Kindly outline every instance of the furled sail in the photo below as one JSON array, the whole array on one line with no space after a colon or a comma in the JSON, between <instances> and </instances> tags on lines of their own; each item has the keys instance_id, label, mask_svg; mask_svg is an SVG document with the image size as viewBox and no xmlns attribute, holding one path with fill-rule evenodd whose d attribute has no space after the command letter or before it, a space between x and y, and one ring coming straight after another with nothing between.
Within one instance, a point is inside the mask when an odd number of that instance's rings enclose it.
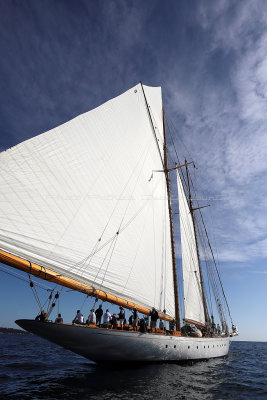
<instances>
[{"instance_id":1,"label":"furled sail","mask_svg":"<svg viewBox=\"0 0 267 400\"><path fill-rule=\"evenodd\" d=\"M146 307L154 306L159 310L166 309L167 314L175 317L170 232L165 173L152 171L163 169L163 134L161 89L143 86L154 126L153 131L141 85L139 84L123 94L88 112L58 127L15 146L0 154L0 202L0 249L52 270L63 275Z\"/></svg>"},{"instance_id":2,"label":"furled sail","mask_svg":"<svg viewBox=\"0 0 267 400\"><path fill-rule=\"evenodd\" d=\"M183 279L184 289L184 319L197 322L205 325L205 319L202 295L202 290L201 286L199 265L196 246L196 242L192 217L179 172L177 170L177 177L178 195L179 203L180 225L181 238L182 258Z\"/></svg>"}]
</instances>

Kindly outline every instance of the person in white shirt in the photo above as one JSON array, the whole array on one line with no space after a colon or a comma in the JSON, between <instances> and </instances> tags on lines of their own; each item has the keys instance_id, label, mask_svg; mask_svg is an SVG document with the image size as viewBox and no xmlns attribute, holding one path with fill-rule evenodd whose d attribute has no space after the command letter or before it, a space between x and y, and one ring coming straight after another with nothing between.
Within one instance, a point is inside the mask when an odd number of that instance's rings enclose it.
<instances>
[{"instance_id":1,"label":"person in white shirt","mask_svg":"<svg viewBox=\"0 0 267 400\"><path fill-rule=\"evenodd\" d=\"M96 315L94 311L94 309L91 309L90 313L88 317L88 324L96 324Z\"/></svg>"},{"instance_id":2,"label":"person in white shirt","mask_svg":"<svg viewBox=\"0 0 267 400\"><path fill-rule=\"evenodd\" d=\"M110 325L111 318L112 318L110 313L108 309L107 309L103 316L103 324L107 326L111 326Z\"/></svg>"},{"instance_id":3,"label":"person in white shirt","mask_svg":"<svg viewBox=\"0 0 267 400\"><path fill-rule=\"evenodd\" d=\"M81 310L77 310L77 313L73 321L73 323L82 324L84 324L84 317L82 313L79 311Z\"/></svg>"}]
</instances>

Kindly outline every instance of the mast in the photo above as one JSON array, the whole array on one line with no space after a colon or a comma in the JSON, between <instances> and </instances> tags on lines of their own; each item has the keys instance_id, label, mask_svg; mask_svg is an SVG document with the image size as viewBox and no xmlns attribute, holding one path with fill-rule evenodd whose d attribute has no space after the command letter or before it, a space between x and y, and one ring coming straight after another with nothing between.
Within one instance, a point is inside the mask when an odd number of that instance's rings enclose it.
<instances>
[{"instance_id":1,"label":"mast","mask_svg":"<svg viewBox=\"0 0 267 400\"><path fill-rule=\"evenodd\" d=\"M165 125L164 108L163 110L163 121L164 143L164 169L166 178L168 198L168 204L170 223L171 246L172 250L173 275L174 287L175 309L176 329L179 330L181 329L180 322L179 306L178 289L178 285L176 265L175 250L174 232L173 228L172 209L171 205L170 186L170 181L168 167L168 155L167 151L166 132Z\"/></svg>"},{"instance_id":2,"label":"mast","mask_svg":"<svg viewBox=\"0 0 267 400\"><path fill-rule=\"evenodd\" d=\"M207 324L209 319L207 309L206 299L205 297L204 286L203 277L200 259L198 242L197 238L195 220L193 204L191 196L190 183L187 161L185 159L186 173L188 185L189 206L190 212L192 217L193 225L197 255L199 269L200 279L201 290L205 319L206 324Z\"/></svg>"},{"instance_id":3,"label":"mast","mask_svg":"<svg viewBox=\"0 0 267 400\"><path fill-rule=\"evenodd\" d=\"M169 215L170 223L171 248L172 254L173 276L174 289L175 309L175 318L176 330L180 331L181 328L180 323L179 307L178 292L178 286L176 266L175 251L174 231L173 228L172 213L170 191L170 184L168 168L167 146L166 139L166 135L164 114L164 110L162 110L163 114L163 123L164 145L164 161L162 158L157 138L152 118L150 111L150 108L147 101L142 82L140 82L142 89L147 109L150 121L153 131L155 139L159 153L163 166L164 171L166 179L168 202Z\"/></svg>"}]
</instances>

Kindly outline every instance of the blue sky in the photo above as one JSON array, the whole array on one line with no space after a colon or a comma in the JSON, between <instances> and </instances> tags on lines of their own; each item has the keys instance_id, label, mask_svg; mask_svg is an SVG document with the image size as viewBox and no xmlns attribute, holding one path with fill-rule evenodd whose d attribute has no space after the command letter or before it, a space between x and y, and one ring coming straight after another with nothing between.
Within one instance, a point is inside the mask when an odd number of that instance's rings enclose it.
<instances>
[{"instance_id":1,"label":"blue sky","mask_svg":"<svg viewBox=\"0 0 267 400\"><path fill-rule=\"evenodd\" d=\"M188 0L100 1L26 1L0 0L0 151L63 123L72 118L97 106L128 89L140 81L147 85L162 86L167 118L175 127L174 139L180 158L194 159L198 169L194 172L200 197L212 207L204 214L215 238L220 267L233 317L239 327L241 340L267 340L267 268L266 264L267 248L267 187L266 182L267 152L267 9L265 0L213 1ZM20 317L32 317L37 311L32 294L26 283L1 272L0 326L14 326L13 321ZM70 320L83 301L81 294L63 294L65 301L64 317Z\"/></svg>"}]
</instances>

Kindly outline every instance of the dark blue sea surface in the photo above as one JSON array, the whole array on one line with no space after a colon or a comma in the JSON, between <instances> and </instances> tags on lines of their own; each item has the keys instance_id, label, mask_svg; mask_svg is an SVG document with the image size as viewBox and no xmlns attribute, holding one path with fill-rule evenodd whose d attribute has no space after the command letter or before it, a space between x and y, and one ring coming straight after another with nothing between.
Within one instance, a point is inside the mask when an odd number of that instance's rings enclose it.
<instances>
[{"instance_id":1,"label":"dark blue sea surface","mask_svg":"<svg viewBox=\"0 0 267 400\"><path fill-rule=\"evenodd\" d=\"M230 349L229 358L213 360L184 366L173 364L162 364L137 366L109 367L98 366L85 359L33 335L0 334L0 399L7 399L167 399L267 399L267 343L253 342L233 342Z\"/></svg>"}]
</instances>

